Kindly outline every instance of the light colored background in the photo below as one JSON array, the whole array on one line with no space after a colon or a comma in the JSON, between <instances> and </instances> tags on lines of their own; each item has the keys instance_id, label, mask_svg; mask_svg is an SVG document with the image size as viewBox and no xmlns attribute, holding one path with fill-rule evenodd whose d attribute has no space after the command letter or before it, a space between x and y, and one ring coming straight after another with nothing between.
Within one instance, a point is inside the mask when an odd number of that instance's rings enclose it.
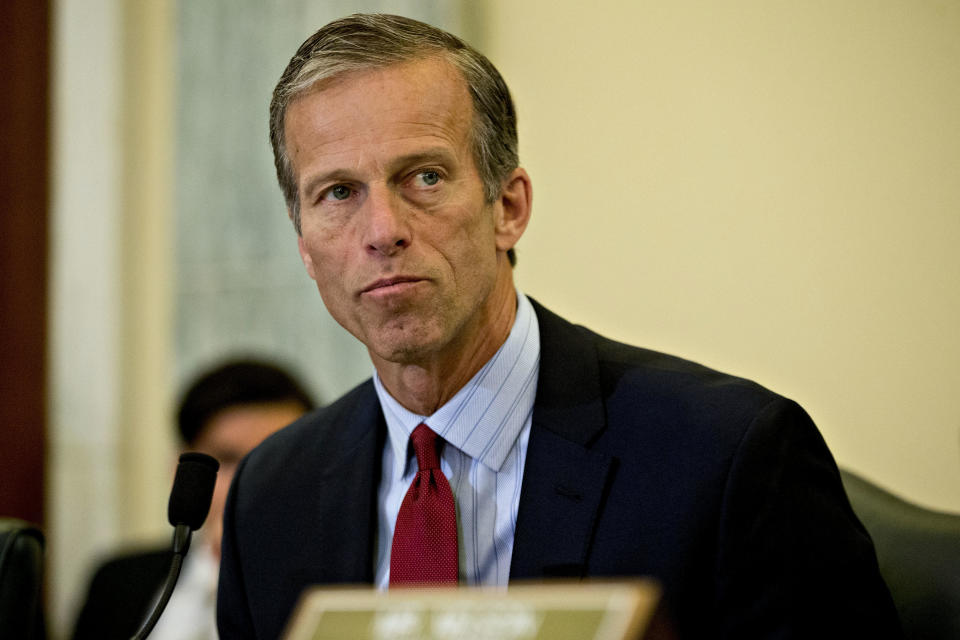
<instances>
[{"instance_id":1,"label":"light colored background","mask_svg":"<svg viewBox=\"0 0 960 640\"><path fill-rule=\"evenodd\" d=\"M486 46L515 91L519 106L522 159L534 179L534 219L520 250L520 286L567 315L618 338L686 356L755 379L801 402L815 418L839 462L921 503L960 511L960 3L929 0L914 1L712 2L687 0L668 3L601 2L554 12L552 2L494 3Z\"/></svg>"},{"instance_id":2,"label":"light colored background","mask_svg":"<svg viewBox=\"0 0 960 640\"><path fill-rule=\"evenodd\" d=\"M498 65L514 92L520 115L521 158L534 180L534 219L519 248L518 281L523 290L564 315L619 339L682 355L751 378L801 402L816 420L840 463L921 504L960 512L960 156L960 4L945 0L854 0L790 3L765 0L559 3L546 1L324 2L59 0L55 13L51 354L50 572L53 637L65 630L93 559L118 543L166 537L165 505L173 459L171 407L187 378L218 356L236 351L269 353L293 365L328 400L369 374L365 354L327 315L300 265L273 172L265 126L269 90L300 41L331 17L374 6L426 19L467 37Z\"/></svg>"}]
</instances>

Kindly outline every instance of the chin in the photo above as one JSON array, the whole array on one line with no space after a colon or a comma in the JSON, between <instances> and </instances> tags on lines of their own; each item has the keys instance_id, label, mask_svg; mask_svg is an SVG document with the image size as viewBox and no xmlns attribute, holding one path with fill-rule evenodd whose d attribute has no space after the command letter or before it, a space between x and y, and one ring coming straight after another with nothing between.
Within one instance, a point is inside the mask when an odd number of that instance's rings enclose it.
<instances>
[{"instance_id":1,"label":"chin","mask_svg":"<svg viewBox=\"0 0 960 640\"><path fill-rule=\"evenodd\" d=\"M375 352L381 359L398 364L415 364L424 360L435 350L429 345L413 342L405 342L382 345Z\"/></svg>"},{"instance_id":2,"label":"chin","mask_svg":"<svg viewBox=\"0 0 960 640\"><path fill-rule=\"evenodd\" d=\"M426 359L439 350L440 346L443 342L433 327L418 327L412 330L395 330L383 332L368 343L368 349L384 360L400 364L414 364Z\"/></svg>"}]
</instances>

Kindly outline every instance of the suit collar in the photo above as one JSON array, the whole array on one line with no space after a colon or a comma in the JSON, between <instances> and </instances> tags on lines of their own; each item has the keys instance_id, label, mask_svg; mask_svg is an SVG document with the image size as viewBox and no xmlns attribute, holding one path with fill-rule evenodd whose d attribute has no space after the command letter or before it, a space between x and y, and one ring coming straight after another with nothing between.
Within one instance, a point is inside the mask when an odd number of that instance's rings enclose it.
<instances>
[{"instance_id":1,"label":"suit collar","mask_svg":"<svg viewBox=\"0 0 960 640\"><path fill-rule=\"evenodd\" d=\"M589 446L605 428L606 421L596 350L587 330L570 324L533 301L541 332L541 364L530 439L524 470L511 565L511 579L554 577L581 577L587 574L587 560L600 504L615 461L608 455L591 450Z\"/></svg>"},{"instance_id":2,"label":"suit collar","mask_svg":"<svg viewBox=\"0 0 960 640\"><path fill-rule=\"evenodd\" d=\"M352 392L350 402L343 414L344 428L338 430L335 437L340 441L320 444L337 454L321 472L321 477L337 476L336 482L344 488L338 494L336 511L339 521L336 525L324 524L327 530L336 533L334 543L331 539L331 547L336 546L337 551L334 556L343 559L342 582L372 583L375 571L373 553L375 546L377 522L377 489L381 473L382 453L386 438L386 425L372 382L368 380ZM319 512L330 513L330 504Z\"/></svg>"},{"instance_id":3,"label":"suit collar","mask_svg":"<svg viewBox=\"0 0 960 640\"><path fill-rule=\"evenodd\" d=\"M541 360L530 440L525 464L510 573L511 579L558 577L579 577L584 575L595 522L603 494L615 462L611 457L588 448L604 429L606 422L596 350L587 330L569 323L532 300L540 330ZM369 500L356 505L357 523L368 516L376 528L377 485L386 431L381 406L370 381L358 388L350 416L356 429L349 429L352 453L347 454L356 473L350 477L365 490L352 494L357 500L362 492ZM359 535L353 545L342 552L363 559L363 578L358 573L350 578L372 582L373 537Z\"/></svg>"},{"instance_id":4,"label":"suit collar","mask_svg":"<svg viewBox=\"0 0 960 640\"><path fill-rule=\"evenodd\" d=\"M534 426L544 428L569 441L585 446L594 440L603 429L606 421L599 376L599 367L594 342L589 339L587 329L569 323L531 299L540 327L541 352L540 371L534 409Z\"/></svg>"}]
</instances>

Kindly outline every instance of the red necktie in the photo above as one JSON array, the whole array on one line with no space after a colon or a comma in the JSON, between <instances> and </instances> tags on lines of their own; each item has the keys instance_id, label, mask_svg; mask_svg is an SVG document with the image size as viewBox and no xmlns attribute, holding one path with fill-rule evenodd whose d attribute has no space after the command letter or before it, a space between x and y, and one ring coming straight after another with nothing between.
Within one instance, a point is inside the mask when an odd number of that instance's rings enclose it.
<instances>
[{"instance_id":1,"label":"red necktie","mask_svg":"<svg viewBox=\"0 0 960 640\"><path fill-rule=\"evenodd\" d=\"M405 496L398 513L391 551L390 584L419 584L458 583L458 557L456 516L453 495L447 479L440 468L438 451L442 440L424 424L419 424L410 437L418 462L418 471Z\"/></svg>"}]
</instances>

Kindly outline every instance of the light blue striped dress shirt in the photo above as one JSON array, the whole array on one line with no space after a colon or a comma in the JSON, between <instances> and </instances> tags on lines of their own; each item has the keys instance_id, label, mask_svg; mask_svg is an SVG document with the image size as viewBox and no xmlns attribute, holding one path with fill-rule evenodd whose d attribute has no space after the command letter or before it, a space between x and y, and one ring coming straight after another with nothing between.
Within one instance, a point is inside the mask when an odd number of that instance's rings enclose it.
<instances>
[{"instance_id":1,"label":"light blue striped dress shirt","mask_svg":"<svg viewBox=\"0 0 960 640\"><path fill-rule=\"evenodd\" d=\"M389 436L384 448L378 498L378 526L375 585L384 590L389 584L390 551L396 519L401 502L417 471L417 461L408 445L409 435L422 421L445 440L441 453L441 468L449 480L456 502L458 531L460 583L468 585L506 585L508 580L524 464L529 436L539 368L540 344L537 319L529 300L518 292L516 319L507 340L496 353L457 394L430 416L421 416L408 411L387 392L375 372L374 383L385 417Z\"/></svg>"}]
</instances>

